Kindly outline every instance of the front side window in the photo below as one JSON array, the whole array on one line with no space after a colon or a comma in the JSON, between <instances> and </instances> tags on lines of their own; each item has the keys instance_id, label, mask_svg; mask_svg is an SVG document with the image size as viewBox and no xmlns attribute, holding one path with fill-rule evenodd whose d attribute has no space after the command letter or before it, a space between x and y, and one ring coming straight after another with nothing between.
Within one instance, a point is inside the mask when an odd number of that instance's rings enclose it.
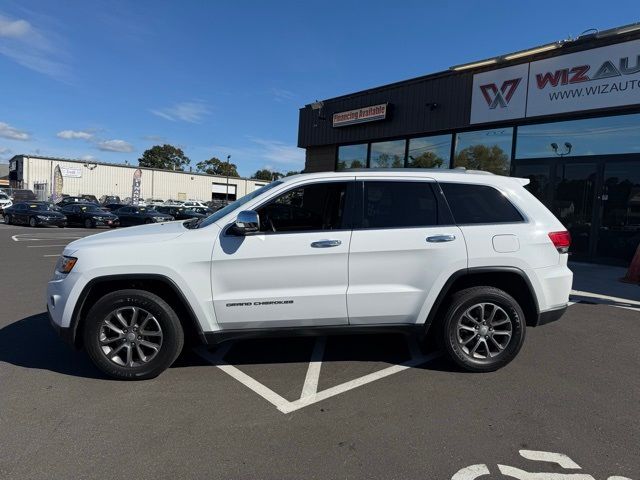
<instances>
[{"instance_id":1,"label":"front side window","mask_svg":"<svg viewBox=\"0 0 640 480\"><path fill-rule=\"evenodd\" d=\"M441 186L453 215L456 224L480 224L503 223L515 223L524 221L523 217L505 195L494 187L482 185L451 183L442 183Z\"/></svg>"},{"instance_id":2,"label":"front side window","mask_svg":"<svg viewBox=\"0 0 640 480\"><path fill-rule=\"evenodd\" d=\"M405 154L406 140L398 140L396 141L377 142L371 144L370 157L370 168L403 168L405 163Z\"/></svg>"},{"instance_id":3,"label":"front side window","mask_svg":"<svg viewBox=\"0 0 640 480\"><path fill-rule=\"evenodd\" d=\"M385 228L403 228L433 226L438 224L438 204L431 185L427 182L381 181L364 181L364 187L362 221L362 228L368 229Z\"/></svg>"},{"instance_id":4,"label":"front side window","mask_svg":"<svg viewBox=\"0 0 640 480\"><path fill-rule=\"evenodd\" d=\"M337 170L342 170L354 168L366 168L367 164L367 144L361 144L359 145L347 145L338 147L338 155Z\"/></svg>"},{"instance_id":5,"label":"front side window","mask_svg":"<svg viewBox=\"0 0 640 480\"><path fill-rule=\"evenodd\" d=\"M488 171L500 175L509 175L510 171L510 161L513 133L513 128L498 129L468 132L464 132L456 134L454 163L454 167L464 167L468 169Z\"/></svg>"},{"instance_id":6,"label":"front side window","mask_svg":"<svg viewBox=\"0 0 640 480\"><path fill-rule=\"evenodd\" d=\"M333 182L307 185L290 190L257 209L259 215L261 231L272 232L297 232L331 230L347 228L344 222L346 199L347 182Z\"/></svg>"},{"instance_id":7,"label":"front side window","mask_svg":"<svg viewBox=\"0 0 640 480\"><path fill-rule=\"evenodd\" d=\"M413 168L439 168L448 169L450 165L451 145L452 139L452 135L440 135L436 136L417 138L413 138L409 140L408 158L408 167Z\"/></svg>"}]
</instances>

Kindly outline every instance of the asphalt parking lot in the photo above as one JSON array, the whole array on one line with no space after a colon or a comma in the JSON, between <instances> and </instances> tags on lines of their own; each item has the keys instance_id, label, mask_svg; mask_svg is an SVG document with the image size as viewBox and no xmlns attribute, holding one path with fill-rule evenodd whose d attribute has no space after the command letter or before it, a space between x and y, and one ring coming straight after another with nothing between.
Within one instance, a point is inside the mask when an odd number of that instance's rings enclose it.
<instances>
[{"instance_id":1,"label":"asphalt parking lot","mask_svg":"<svg viewBox=\"0 0 640 480\"><path fill-rule=\"evenodd\" d=\"M637 306L576 303L559 322L528 331L524 347L518 358L506 368L491 374L470 374L459 371L436 351L426 351L400 335L252 340L226 344L213 351L195 349L184 353L175 366L153 381L121 382L106 379L92 366L84 352L72 352L50 329L44 310L44 292L58 255L68 241L97 232L81 229L37 229L0 225L1 304L0 313L0 479L132 478L143 479L452 479L456 480L516 478L534 480L640 479L640 310Z\"/></svg>"}]
</instances>

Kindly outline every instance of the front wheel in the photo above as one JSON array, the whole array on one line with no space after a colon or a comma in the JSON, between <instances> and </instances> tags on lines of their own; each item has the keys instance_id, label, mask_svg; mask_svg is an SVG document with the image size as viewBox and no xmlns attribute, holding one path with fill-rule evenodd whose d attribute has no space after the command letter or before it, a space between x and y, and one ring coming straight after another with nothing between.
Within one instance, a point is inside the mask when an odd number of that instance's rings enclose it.
<instances>
[{"instance_id":1,"label":"front wheel","mask_svg":"<svg viewBox=\"0 0 640 480\"><path fill-rule=\"evenodd\" d=\"M84 225L86 229L90 229L94 227L93 222L92 223L91 219L86 218L84 222Z\"/></svg>"},{"instance_id":2,"label":"front wheel","mask_svg":"<svg viewBox=\"0 0 640 480\"><path fill-rule=\"evenodd\" d=\"M32 227L37 227L37 222L34 216L29 219L29 226Z\"/></svg>"},{"instance_id":3,"label":"front wheel","mask_svg":"<svg viewBox=\"0 0 640 480\"><path fill-rule=\"evenodd\" d=\"M445 348L453 361L465 370L475 372L485 372L494 371L504 366L516 357L524 341L526 327L522 309L515 299L502 290L493 287L481 286L459 291L453 295L450 306L445 317L443 332Z\"/></svg>"},{"instance_id":4,"label":"front wheel","mask_svg":"<svg viewBox=\"0 0 640 480\"><path fill-rule=\"evenodd\" d=\"M12 224L12 220L10 215L4 215L4 222L5 224L10 225Z\"/></svg>"},{"instance_id":5,"label":"front wheel","mask_svg":"<svg viewBox=\"0 0 640 480\"><path fill-rule=\"evenodd\" d=\"M147 291L130 289L117 291L104 296L91 308L86 317L83 340L88 354L96 366L102 371L113 378L126 380L147 379L156 377L170 366L181 352L184 342L184 333L176 313L166 302L156 295Z\"/></svg>"}]
</instances>

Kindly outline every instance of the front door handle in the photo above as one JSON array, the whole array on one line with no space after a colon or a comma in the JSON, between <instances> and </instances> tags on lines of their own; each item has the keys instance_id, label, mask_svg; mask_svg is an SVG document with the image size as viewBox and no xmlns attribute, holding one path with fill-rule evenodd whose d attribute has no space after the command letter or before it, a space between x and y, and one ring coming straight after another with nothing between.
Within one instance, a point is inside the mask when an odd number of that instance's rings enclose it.
<instances>
[{"instance_id":1,"label":"front door handle","mask_svg":"<svg viewBox=\"0 0 640 480\"><path fill-rule=\"evenodd\" d=\"M316 241L311 243L311 247L316 248L327 248L340 246L342 242L339 240L319 240L321 241Z\"/></svg>"},{"instance_id":2,"label":"front door handle","mask_svg":"<svg viewBox=\"0 0 640 480\"><path fill-rule=\"evenodd\" d=\"M449 234L443 234L439 235L436 235L427 237L425 241L432 243L436 243L449 242L455 240L455 235Z\"/></svg>"}]
</instances>

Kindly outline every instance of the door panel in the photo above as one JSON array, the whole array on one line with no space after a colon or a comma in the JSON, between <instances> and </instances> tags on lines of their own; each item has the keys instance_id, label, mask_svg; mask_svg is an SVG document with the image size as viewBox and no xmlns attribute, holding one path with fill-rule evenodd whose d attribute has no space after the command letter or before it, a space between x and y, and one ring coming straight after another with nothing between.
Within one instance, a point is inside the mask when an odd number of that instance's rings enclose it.
<instances>
[{"instance_id":1,"label":"door panel","mask_svg":"<svg viewBox=\"0 0 640 480\"><path fill-rule=\"evenodd\" d=\"M417 323L425 320L428 307L432 304L443 285L452 273L467 267L467 258L464 238L459 228L451 225L437 225L445 219L451 224L449 213L438 199L439 189L435 183L424 179L373 179L364 179L362 201L356 222L359 227L354 229L349 256L349 285L347 297L350 324L396 324Z\"/></svg>"}]
</instances>

